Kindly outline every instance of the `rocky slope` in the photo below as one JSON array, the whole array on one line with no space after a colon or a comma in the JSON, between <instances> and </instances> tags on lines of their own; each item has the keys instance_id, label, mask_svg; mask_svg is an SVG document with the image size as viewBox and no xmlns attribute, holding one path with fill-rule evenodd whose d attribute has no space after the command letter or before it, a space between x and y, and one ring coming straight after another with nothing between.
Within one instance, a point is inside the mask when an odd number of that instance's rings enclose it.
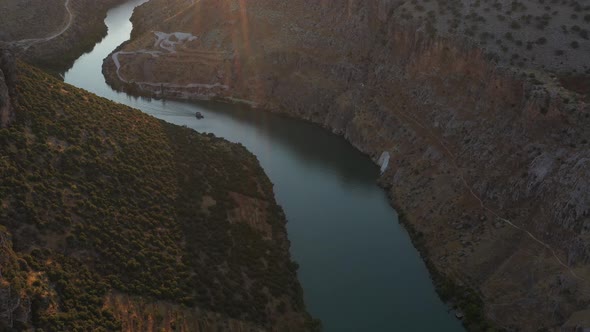
<instances>
[{"instance_id":1,"label":"rocky slope","mask_svg":"<svg viewBox=\"0 0 590 332\"><path fill-rule=\"evenodd\" d=\"M291 261L283 211L275 202L271 184L253 155L243 147L215 137L172 125L65 84L30 66L19 63L8 69L2 61L2 72L8 73L8 94L13 115L0 131L0 330L42 329L48 331L124 330L129 331L218 331L230 328L242 331L309 331L318 327L305 311L301 288L296 278L297 264Z\"/></svg>"},{"instance_id":2,"label":"rocky slope","mask_svg":"<svg viewBox=\"0 0 590 332\"><path fill-rule=\"evenodd\" d=\"M133 39L105 60L104 71L110 84L128 91L159 97L209 99L245 102L262 109L284 113L320 124L343 136L376 161L386 152L392 157L380 181L390 194L393 204L404 214L403 218L431 268L443 296L452 298L466 313L466 324L473 330L486 330L488 322L501 328L529 331L560 326L575 312L580 312L590 304L590 178L588 173L590 109L581 94L585 89L567 90L543 71L525 72L502 69L480 49L454 36L438 37L419 27L400 23L397 17L403 1L386 0L321 2L308 0L284 1L173 1L153 0L135 11Z\"/></svg>"}]
</instances>

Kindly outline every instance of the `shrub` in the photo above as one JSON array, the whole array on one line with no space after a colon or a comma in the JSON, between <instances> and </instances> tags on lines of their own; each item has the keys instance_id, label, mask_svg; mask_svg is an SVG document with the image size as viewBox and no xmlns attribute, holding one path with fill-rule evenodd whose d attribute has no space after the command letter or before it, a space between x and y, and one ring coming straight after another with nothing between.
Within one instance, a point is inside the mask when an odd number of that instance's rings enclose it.
<instances>
[{"instance_id":1,"label":"shrub","mask_svg":"<svg viewBox=\"0 0 590 332\"><path fill-rule=\"evenodd\" d=\"M539 45L543 45L547 43L547 39L545 37L541 37L537 39L536 43Z\"/></svg>"}]
</instances>

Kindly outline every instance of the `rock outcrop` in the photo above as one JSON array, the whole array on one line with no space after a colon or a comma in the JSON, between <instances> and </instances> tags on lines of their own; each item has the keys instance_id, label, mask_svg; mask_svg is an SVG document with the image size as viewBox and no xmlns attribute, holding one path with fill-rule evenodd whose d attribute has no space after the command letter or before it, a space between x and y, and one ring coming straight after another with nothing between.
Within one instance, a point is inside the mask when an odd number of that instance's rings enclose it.
<instances>
[{"instance_id":1,"label":"rock outcrop","mask_svg":"<svg viewBox=\"0 0 590 332\"><path fill-rule=\"evenodd\" d=\"M573 313L590 305L590 145L590 107L576 94L547 79L542 82L527 75L500 68L478 48L451 38L436 38L422 30L400 24L393 17L399 1L286 1L266 0L253 2L204 0L199 2L153 0L135 12L133 39L120 50L119 65L107 57L104 68L108 81L115 86L159 97L239 101L317 123L341 135L376 161L386 152L391 156L380 181L391 195L392 203L405 214L405 219L432 270L458 286L474 290L483 301L485 317L500 327L529 330L559 326ZM199 39L176 46L176 53L153 56L154 31L191 33ZM475 304L462 302L469 313Z\"/></svg>"},{"instance_id":2,"label":"rock outcrop","mask_svg":"<svg viewBox=\"0 0 590 332\"><path fill-rule=\"evenodd\" d=\"M26 272L21 269L17 254L13 251L11 238L8 232L2 228L0 231L0 329L5 330L20 329L30 325L31 319L31 300L24 290L23 283Z\"/></svg>"},{"instance_id":3,"label":"rock outcrop","mask_svg":"<svg viewBox=\"0 0 590 332\"><path fill-rule=\"evenodd\" d=\"M16 69L14 57L0 45L0 128L6 127L15 119L15 115L12 98L15 93Z\"/></svg>"}]
</instances>

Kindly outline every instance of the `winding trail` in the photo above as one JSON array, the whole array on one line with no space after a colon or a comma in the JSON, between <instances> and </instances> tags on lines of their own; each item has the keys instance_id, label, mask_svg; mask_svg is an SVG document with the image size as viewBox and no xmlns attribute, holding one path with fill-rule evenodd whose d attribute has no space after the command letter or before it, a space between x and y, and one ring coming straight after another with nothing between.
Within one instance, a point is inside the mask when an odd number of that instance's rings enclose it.
<instances>
[{"instance_id":1,"label":"winding trail","mask_svg":"<svg viewBox=\"0 0 590 332\"><path fill-rule=\"evenodd\" d=\"M587 281L575 273L568 264L564 263L559 257L554 249L548 244L542 241L527 230L515 224L509 220L499 215L496 211L485 205L481 197L474 192L471 186L465 178L457 162L457 157L448 147L445 141L437 136L419 121L412 116L402 111L397 111L396 113L406 120L412 122L425 131L430 138L441 146L445 152L450 158L454 168L457 170L456 174L462 182L464 187L469 191L470 195L478 201L482 209L488 212L499 220L512 227L526 234L530 238L551 252L558 263L563 267L567 269L572 276L582 281Z\"/></svg>"},{"instance_id":2,"label":"winding trail","mask_svg":"<svg viewBox=\"0 0 590 332\"><path fill-rule=\"evenodd\" d=\"M64 6L68 15L68 20L65 26L60 30L49 36L44 38L40 38L24 39L12 42L11 44L15 46L19 47L25 50L36 44L46 42L54 39L60 36L68 30L72 26L74 19L74 15L70 7L70 0L65 0Z\"/></svg>"}]
</instances>

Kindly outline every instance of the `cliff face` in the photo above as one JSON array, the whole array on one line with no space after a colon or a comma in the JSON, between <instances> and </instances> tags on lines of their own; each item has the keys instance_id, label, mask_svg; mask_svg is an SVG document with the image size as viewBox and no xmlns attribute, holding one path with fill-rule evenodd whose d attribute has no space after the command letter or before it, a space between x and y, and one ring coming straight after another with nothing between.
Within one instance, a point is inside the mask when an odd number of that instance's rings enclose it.
<instances>
[{"instance_id":1,"label":"cliff face","mask_svg":"<svg viewBox=\"0 0 590 332\"><path fill-rule=\"evenodd\" d=\"M8 87L6 83L6 80L2 71L0 70L0 127L6 127L9 123L13 113L9 95L8 92Z\"/></svg>"},{"instance_id":2,"label":"cliff face","mask_svg":"<svg viewBox=\"0 0 590 332\"><path fill-rule=\"evenodd\" d=\"M573 313L589 305L590 270L589 213L590 108L574 93L549 80L541 82L505 69L500 71L479 49L461 44L460 40L435 38L393 19L399 1L280 1L232 2L204 1L197 2L153 0L134 13L134 37L118 54L105 60L105 73L110 84L145 94L177 98L215 98L241 102L315 122L345 137L356 147L376 160L386 151L392 158L380 181L391 195L392 201L405 214L432 267L454 283L475 290L483 300L485 316L499 326L529 330L560 325ZM156 32L186 32L196 38L175 41L172 47L156 43Z\"/></svg>"},{"instance_id":3,"label":"cliff face","mask_svg":"<svg viewBox=\"0 0 590 332\"><path fill-rule=\"evenodd\" d=\"M19 267L18 258L12 247L12 242L8 233L5 228L0 227L0 328L5 329L11 328L19 324L26 324L30 319L29 315L30 311L30 299L21 290L19 286L23 286L17 280L22 274ZM0 128L4 128L8 127L15 117L11 96L14 96L16 70L14 60L11 54L0 48Z\"/></svg>"},{"instance_id":4,"label":"cliff face","mask_svg":"<svg viewBox=\"0 0 590 332\"><path fill-rule=\"evenodd\" d=\"M14 95L14 92L16 80L16 70L14 58L8 51L2 49L0 44L0 128L6 127L14 120L15 116L14 110L11 99Z\"/></svg>"}]
</instances>

